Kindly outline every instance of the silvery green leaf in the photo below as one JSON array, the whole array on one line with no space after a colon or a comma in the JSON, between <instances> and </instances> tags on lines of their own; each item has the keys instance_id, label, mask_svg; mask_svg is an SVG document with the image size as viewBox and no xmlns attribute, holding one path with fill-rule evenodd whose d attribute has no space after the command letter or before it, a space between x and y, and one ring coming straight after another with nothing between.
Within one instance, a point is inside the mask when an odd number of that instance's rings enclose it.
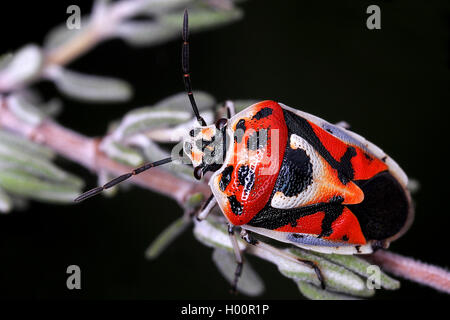
<instances>
[{"instance_id":1,"label":"silvery green leaf","mask_svg":"<svg viewBox=\"0 0 450 320\"><path fill-rule=\"evenodd\" d=\"M319 256L314 253L297 248L290 248L288 252L302 259L316 262L318 265L325 279L325 284L328 290L339 292L362 297L370 297L375 293L373 289L369 289L363 279L354 273L345 268ZM298 281L306 281L320 287L320 282L313 269L309 267L309 271L307 271L303 268L295 267L289 263L279 266L280 272L284 275Z\"/></svg>"},{"instance_id":2,"label":"silvery green leaf","mask_svg":"<svg viewBox=\"0 0 450 320\"><path fill-rule=\"evenodd\" d=\"M114 140L119 141L136 134L148 131L152 129L177 125L191 120L192 116L189 110L185 111L155 110L151 107L144 107L142 108L136 109L128 113L117 127L112 134Z\"/></svg>"},{"instance_id":3,"label":"silvery green leaf","mask_svg":"<svg viewBox=\"0 0 450 320\"><path fill-rule=\"evenodd\" d=\"M60 169L46 159L35 157L17 150L6 148L0 144L0 166L1 170L8 170L15 169L20 170L41 178L51 181L63 182L71 185L75 187L81 187L83 183L80 179Z\"/></svg>"},{"instance_id":4,"label":"silvery green leaf","mask_svg":"<svg viewBox=\"0 0 450 320\"><path fill-rule=\"evenodd\" d=\"M183 204L186 209L195 209L199 207L203 202L205 200L204 195L200 192L199 192L190 196Z\"/></svg>"},{"instance_id":5,"label":"silvery green leaf","mask_svg":"<svg viewBox=\"0 0 450 320\"><path fill-rule=\"evenodd\" d=\"M48 159L52 159L56 154L50 149L46 147L30 141L22 137L12 133L0 129L0 150L8 150L8 152L14 153L25 154L34 157Z\"/></svg>"},{"instance_id":6,"label":"silvery green leaf","mask_svg":"<svg viewBox=\"0 0 450 320\"><path fill-rule=\"evenodd\" d=\"M303 296L304 296L309 299L314 300L354 300L355 298L353 297L325 290L322 289L312 284L306 282L300 281L298 281L297 284L299 289Z\"/></svg>"},{"instance_id":7,"label":"silvery green leaf","mask_svg":"<svg viewBox=\"0 0 450 320\"><path fill-rule=\"evenodd\" d=\"M29 44L19 50L8 63L0 72L0 87L4 90L9 90L21 85L37 76L41 69L43 62L43 55L40 48L33 44Z\"/></svg>"},{"instance_id":8,"label":"silvery green leaf","mask_svg":"<svg viewBox=\"0 0 450 320\"><path fill-rule=\"evenodd\" d=\"M0 186L5 190L14 194L24 196L31 199L39 200L56 203L73 203L73 199L81 193L80 187L70 184L65 184L53 181L45 180L19 169L8 168L7 170L4 169L0 170Z\"/></svg>"},{"instance_id":9,"label":"silvery green leaf","mask_svg":"<svg viewBox=\"0 0 450 320\"><path fill-rule=\"evenodd\" d=\"M12 53L5 53L0 55L0 71L8 65L12 60L14 56Z\"/></svg>"},{"instance_id":10,"label":"silvery green leaf","mask_svg":"<svg viewBox=\"0 0 450 320\"><path fill-rule=\"evenodd\" d=\"M191 219L187 219L186 217L181 217L172 223L164 230L157 237L149 246L146 250L145 255L147 259L156 259L172 242L182 234L191 223Z\"/></svg>"},{"instance_id":11,"label":"silvery green leaf","mask_svg":"<svg viewBox=\"0 0 450 320\"><path fill-rule=\"evenodd\" d=\"M107 154L110 158L122 163L135 167L143 163L144 159L140 153L134 149L114 141L110 139L104 139L100 146L100 149Z\"/></svg>"},{"instance_id":12,"label":"silvery green leaf","mask_svg":"<svg viewBox=\"0 0 450 320\"><path fill-rule=\"evenodd\" d=\"M69 29L65 23L58 26L54 28L45 36L43 48L47 52L60 47L73 40L77 36L81 33L84 32L86 27L89 22L89 18L81 18L80 27L79 29L73 28L75 29Z\"/></svg>"},{"instance_id":13,"label":"silvery green leaf","mask_svg":"<svg viewBox=\"0 0 450 320\"><path fill-rule=\"evenodd\" d=\"M258 102L258 100L244 99L246 100L233 100L233 102L235 106L236 113L237 113L254 104Z\"/></svg>"},{"instance_id":14,"label":"silvery green leaf","mask_svg":"<svg viewBox=\"0 0 450 320\"><path fill-rule=\"evenodd\" d=\"M202 8L192 8L189 12L189 27L192 32L208 29L213 27L217 27L226 24L231 23L240 19L243 17L243 11L238 8L233 8L229 10L214 10ZM163 16L161 16L161 22L168 27L178 27L182 25L183 15L178 12L174 12Z\"/></svg>"},{"instance_id":15,"label":"silvery green leaf","mask_svg":"<svg viewBox=\"0 0 450 320\"><path fill-rule=\"evenodd\" d=\"M238 291L249 296L257 296L263 293L264 289L264 285L260 277L254 270L247 259L243 265L242 273L239 279L237 286ZM212 257L215 264L221 273L230 284L234 283L233 282L237 264L236 263L236 259L234 255L228 251L223 249L214 249Z\"/></svg>"},{"instance_id":16,"label":"silvery green leaf","mask_svg":"<svg viewBox=\"0 0 450 320\"><path fill-rule=\"evenodd\" d=\"M185 92L181 92L170 96L156 103L153 107L156 110L187 111L191 111L191 105L188 96ZM201 111L211 109L215 106L216 102L215 98L211 95L203 91L193 91L198 109Z\"/></svg>"},{"instance_id":17,"label":"silvery green leaf","mask_svg":"<svg viewBox=\"0 0 450 320\"><path fill-rule=\"evenodd\" d=\"M155 14L159 15L172 10L179 8L186 8L188 4L192 3L194 1L190 0L147 0L145 4L143 6L141 12L143 14Z\"/></svg>"},{"instance_id":18,"label":"silvery green leaf","mask_svg":"<svg viewBox=\"0 0 450 320\"><path fill-rule=\"evenodd\" d=\"M15 114L18 118L31 125L36 126L40 124L44 118L45 114L35 106L28 101L22 96L18 95L12 95L7 98L8 100L8 106L10 111Z\"/></svg>"},{"instance_id":19,"label":"silvery green leaf","mask_svg":"<svg viewBox=\"0 0 450 320\"><path fill-rule=\"evenodd\" d=\"M350 255L326 254L318 253L314 253L330 261L342 266L347 269L366 278L370 277L373 273L371 269L372 265L365 260L356 256ZM380 286L386 289L393 290L400 288L400 282L397 280L390 277L386 274L380 270Z\"/></svg>"},{"instance_id":20,"label":"silvery green leaf","mask_svg":"<svg viewBox=\"0 0 450 320\"><path fill-rule=\"evenodd\" d=\"M147 161L152 162L167 158L170 156L170 153L163 149L157 144L143 134L138 134L133 136L126 140L127 144L139 147L144 155ZM166 164L163 168L170 171L183 178L194 181L196 180L193 175L193 167L185 165L176 161Z\"/></svg>"},{"instance_id":21,"label":"silvery green leaf","mask_svg":"<svg viewBox=\"0 0 450 320\"><path fill-rule=\"evenodd\" d=\"M13 204L12 200L9 195L7 195L0 187L0 213L9 213L13 206Z\"/></svg>"},{"instance_id":22,"label":"silvery green leaf","mask_svg":"<svg viewBox=\"0 0 450 320\"><path fill-rule=\"evenodd\" d=\"M157 142L168 143L178 142L182 140L184 136L186 136L192 128L199 124L195 118L190 119L192 120L170 127L165 127L153 128L146 132L145 135L152 140ZM206 123L213 123L214 119L213 111L205 111L200 113L201 117L205 120Z\"/></svg>"},{"instance_id":23,"label":"silvery green leaf","mask_svg":"<svg viewBox=\"0 0 450 320\"><path fill-rule=\"evenodd\" d=\"M220 248L228 250L232 253L233 248L227 231L225 227L225 224L223 225L214 222L210 219L201 221L195 221L194 234L197 240L207 246L216 248ZM241 250L245 250L245 244L240 240L237 241Z\"/></svg>"},{"instance_id":24,"label":"silvery green leaf","mask_svg":"<svg viewBox=\"0 0 450 320\"><path fill-rule=\"evenodd\" d=\"M89 75L67 70L68 69L58 69L51 72L49 76L55 83L55 84L60 91L70 97L80 100L90 102L121 102L129 100L132 95L132 87L126 82L122 80L108 77Z\"/></svg>"},{"instance_id":25,"label":"silvery green leaf","mask_svg":"<svg viewBox=\"0 0 450 320\"><path fill-rule=\"evenodd\" d=\"M132 46L141 46L154 45L166 42L179 36L179 26L177 29L173 26L166 26L156 21L130 21L120 24L115 30L114 35L120 38Z\"/></svg>"}]
</instances>

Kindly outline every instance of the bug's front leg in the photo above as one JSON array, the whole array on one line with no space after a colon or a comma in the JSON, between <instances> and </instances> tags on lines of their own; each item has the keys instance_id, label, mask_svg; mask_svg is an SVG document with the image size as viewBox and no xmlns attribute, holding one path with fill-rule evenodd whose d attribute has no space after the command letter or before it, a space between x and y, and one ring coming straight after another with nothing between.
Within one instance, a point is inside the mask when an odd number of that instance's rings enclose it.
<instances>
[{"instance_id":1,"label":"bug's front leg","mask_svg":"<svg viewBox=\"0 0 450 320\"><path fill-rule=\"evenodd\" d=\"M228 230L229 236L231 241L237 264L231 289L231 293L236 294L237 292L237 284L240 277L242 273L243 265L243 256L241 251L239 247L237 239L235 235L235 228L232 224L228 224Z\"/></svg>"},{"instance_id":2,"label":"bug's front leg","mask_svg":"<svg viewBox=\"0 0 450 320\"><path fill-rule=\"evenodd\" d=\"M272 253L276 255L282 256L282 257L295 262L300 262L312 268L321 284L321 288L324 289L326 288L325 284L325 280L322 272L317 262L312 260L302 259L287 253L279 249L259 241L255 239L245 230L241 228L241 233L240 235L243 240L250 244Z\"/></svg>"},{"instance_id":3,"label":"bug's front leg","mask_svg":"<svg viewBox=\"0 0 450 320\"><path fill-rule=\"evenodd\" d=\"M206 219L209 214L214 208L217 204L217 201L214 196L215 195L211 195L204 203L199 211L195 212L194 215L198 221L201 221Z\"/></svg>"}]
</instances>

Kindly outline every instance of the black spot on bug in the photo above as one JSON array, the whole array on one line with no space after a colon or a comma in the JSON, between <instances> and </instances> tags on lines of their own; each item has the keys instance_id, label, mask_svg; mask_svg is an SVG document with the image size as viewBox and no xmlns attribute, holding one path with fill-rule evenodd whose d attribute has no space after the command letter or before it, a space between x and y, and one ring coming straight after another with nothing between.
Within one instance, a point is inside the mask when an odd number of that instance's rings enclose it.
<instances>
[{"instance_id":1,"label":"black spot on bug","mask_svg":"<svg viewBox=\"0 0 450 320\"><path fill-rule=\"evenodd\" d=\"M238 130L239 129L244 131L245 133L246 128L245 123L245 119L240 119L237 124L236 126L236 130Z\"/></svg>"},{"instance_id":2,"label":"black spot on bug","mask_svg":"<svg viewBox=\"0 0 450 320\"><path fill-rule=\"evenodd\" d=\"M236 125L235 135L234 137L235 141L239 143L241 142L245 132L246 128L245 123L245 119L240 119Z\"/></svg>"},{"instance_id":3,"label":"black spot on bug","mask_svg":"<svg viewBox=\"0 0 450 320\"><path fill-rule=\"evenodd\" d=\"M267 145L268 134L268 130L266 129L261 129L249 135L247 142L247 149L250 150L255 150L263 148Z\"/></svg>"},{"instance_id":4,"label":"black spot on bug","mask_svg":"<svg viewBox=\"0 0 450 320\"><path fill-rule=\"evenodd\" d=\"M361 249L360 251L361 247L360 245L356 245L355 248L357 252L357 253L361 253Z\"/></svg>"},{"instance_id":5,"label":"black spot on bug","mask_svg":"<svg viewBox=\"0 0 450 320\"><path fill-rule=\"evenodd\" d=\"M368 180L354 181L364 193L364 199L361 203L347 206L357 218L363 233L367 240L383 240L391 237L395 235L404 227L409 215L410 209L410 203L404 189L396 179L387 171L383 171Z\"/></svg>"},{"instance_id":6,"label":"black spot on bug","mask_svg":"<svg viewBox=\"0 0 450 320\"><path fill-rule=\"evenodd\" d=\"M313 168L310 157L307 154L305 150L299 148L293 149L287 144L283 161L279 173L274 189L275 192L280 191L286 196L289 197L296 196L305 190L313 182Z\"/></svg>"},{"instance_id":7,"label":"black spot on bug","mask_svg":"<svg viewBox=\"0 0 450 320\"><path fill-rule=\"evenodd\" d=\"M332 204L336 204L335 206L331 206L325 211L325 215L322 221L322 230L318 237L330 236L333 232L332 227L332 223L342 214L344 207L345 206L339 205L343 202L343 198L341 196L337 196L332 198L329 203Z\"/></svg>"},{"instance_id":8,"label":"black spot on bug","mask_svg":"<svg viewBox=\"0 0 450 320\"><path fill-rule=\"evenodd\" d=\"M304 238L304 236L300 234L292 233L294 234L291 234L292 237L298 239Z\"/></svg>"},{"instance_id":9,"label":"black spot on bug","mask_svg":"<svg viewBox=\"0 0 450 320\"><path fill-rule=\"evenodd\" d=\"M244 165L238 168L238 179L240 184L244 186L244 193L248 193L253 189L255 181L255 175L254 171L250 169L248 165Z\"/></svg>"},{"instance_id":10,"label":"black spot on bug","mask_svg":"<svg viewBox=\"0 0 450 320\"><path fill-rule=\"evenodd\" d=\"M368 153L364 152L363 154L365 158L369 160L369 161L373 161L373 157L371 157Z\"/></svg>"},{"instance_id":11,"label":"black spot on bug","mask_svg":"<svg viewBox=\"0 0 450 320\"><path fill-rule=\"evenodd\" d=\"M349 239L350 238L346 235L345 234L342 238L343 241L348 241Z\"/></svg>"},{"instance_id":12,"label":"black spot on bug","mask_svg":"<svg viewBox=\"0 0 450 320\"><path fill-rule=\"evenodd\" d=\"M269 107L265 107L258 111L252 118L253 119L259 120L263 118L267 117L271 115L273 111L273 109Z\"/></svg>"},{"instance_id":13,"label":"black spot on bug","mask_svg":"<svg viewBox=\"0 0 450 320\"><path fill-rule=\"evenodd\" d=\"M321 224L326 233L321 235L325 237L327 233L332 233L331 226L335 219L337 219L343 211L343 205L341 204L342 200L336 198L329 202L323 202L296 208L284 209L273 208L270 204L271 200L270 198L268 202L264 208L248 222L248 225L272 230L294 223L300 218L314 214L318 212L324 212L325 214L324 222ZM271 199L273 197L272 193Z\"/></svg>"},{"instance_id":14,"label":"black spot on bug","mask_svg":"<svg viewBox=\"0 0 450 320\"><path fill-rule=\"evenodd\" d=\"M330 165L330 166L338 171L338 176L343 185L354 179L354 170L350 160L356 155L356 149L349 145L346 151L339 161L334 158L322 143L307 120L287 110L283 110L286 123L290 134L294 133L307 141Z\"/></svg>"},{"instance_id":15,"label":"black spot on bug","mask_svg":"<svg viewBox=\"0 0 450 320\"><path fill-rule=\"evenodd\" d=\"M386 162L387 158L387 156L384 156L381 160L384 162Z\"/></svg>"},{"instance_id":16,"label":"black spot on bug","mask_svg":"<svg viewBox=\"0 0 450 320\"><path fill-rule=\"evenodd\" d=\"M228 197L228 200L230 204L231 210L235 215L241 215L243 211L243 209L242 204L235 198L237 197L233 195Z\"/></svg>"},{"instance_id":17,"label":"black spot on bug","mask_svg":"<svg viewBox=\"0 0 450 320\"><path fill-rule=\"evenodd\" d=\"M231 180L231 175L233 171L234 167L232 166L228 166L223 170L222 175L219 183L219 187L221 191L225 191L226 187L227 187Z\"/></svg>"}]
</instances>

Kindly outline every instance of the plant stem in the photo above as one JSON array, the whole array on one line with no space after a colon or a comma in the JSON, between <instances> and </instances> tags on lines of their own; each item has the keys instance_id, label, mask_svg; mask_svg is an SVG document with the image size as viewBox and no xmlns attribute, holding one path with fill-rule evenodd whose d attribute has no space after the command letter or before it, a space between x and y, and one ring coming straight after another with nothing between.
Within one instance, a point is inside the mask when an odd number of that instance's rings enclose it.
<instances>
[{"instance_id":1,"label":"plant stem","mask_svg":"<svg viewBox=\"0 0 450 320\"><path fill-rule=\"evenodd\" d=\"M384 250L380 250L369 256L368 260L382 267L386 271L392 274L433 288L440 291L450 294L450 272L442 268L421 262L417 260Z\"/></svg>"},{"instance_id":2,"label":"plant stem","mask_svg":"<svg viewBox=\"0 0 450 320\"><path fill-rule=\"evenodd\" d=\"M98 145L101 140L97 138L89 138L62 126L50 120L45 120L39 125L35 127L20 120L8 109L4 98L0 106L0 126L6 129L14 132L28 139L46 146L54 150L60 155L77 163L93 171L105 170L117 176L130 171L134 168L119 163L107 157L104 153L99 150ZM183 204L190 195L200 192L206 196L210 195L210 190L206 184L188 181L178 177L165 170L153 167L149 173L145 173L135 176L131 181L136 184L176 200L179 204Z\"/></svg>"}]
</instances>

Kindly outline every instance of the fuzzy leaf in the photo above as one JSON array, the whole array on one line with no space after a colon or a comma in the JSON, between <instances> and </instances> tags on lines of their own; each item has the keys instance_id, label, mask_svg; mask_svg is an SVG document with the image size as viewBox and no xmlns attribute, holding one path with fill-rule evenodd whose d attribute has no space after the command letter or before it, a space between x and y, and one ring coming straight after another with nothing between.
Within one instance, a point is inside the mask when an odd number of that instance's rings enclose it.
<instances>
[{"instance_id":1,"label":"fuzzy leaf","mask_svg":"<svg viewBox=\"0 0 450 320\"><path fill-rule=\"evenodd\" d=\"M88 102L121 102L129 100L132 95L132 87L126 82L122 80L108 77L89 75L67 70L60 69L51 73L50 77L55 83L58 89L63 93L72 98Z\"/></svg>"},{"instance_id":2,"label":"fuzzy leaf","mask_svg":"<svg viewBox=\"0 0 450 320\"><path fill-rule=\"evenodd\" d=\"M122 163L135 167L143 163L144 159L140 153L132 148L126 146L117 142L113 141L109 139L105 139L100 146L100 150L106 153L110 158Z\"/></svg>"},{"instance_id":3,"label":"fuzzy leaf","mask_svg":"<svg viewBox=\"0 0 450 320\"><path fill-rule=\"evenodd\" d=\"M179 37L179 26L177 29L173 26L169 27L158 22L152 21L131 21L120 24L115 31L115 35L120 38L126 42L130 45L135 46L144 46L160 44L175 38Z\"/></svg>"},{"instance_id":4,"label":"fuzzy leaf","mask_svg":"<svg viewBox=\"0 0 450 320\"><path fill-rule=\"evenodd\" d=\"M232 245L227 231L224 223L223 225L213 222L211 218L203 221L195 221L194 234L197 240L207 246L217 248L221 248L226 250L233 251ZM241 250L245 250L245 245L242 241L238 240L238 243Z\"/></svg>"},{"instance_id":5,"label":"fuzzy leaf","mask_svg":"<svg viewBox=\"0 0 450 320\"><path fill-rule=\"evenodd\" d=\"M47 159L52 159L55 155L51 149L30 141L12 133L2 130L0 130L0 150L7 150L12 153L19 153L28 155L34 157L42 158Z\"/></svg>"},{"instance_id":6,"label":"fuzzy leaf","mask_svg":"<svg viewBox=\"0 0 450 320\"><path fill-rule=\"evenodd\" d=\"M8 90L21 85L37 76L41 68L43 61L43 56L39 47L35 45L31 44L22 48L16 53L14 55L10 61L0 72L0 87L4 90Z\"/></svg>"},{"instance_id":7,"label":"fuzzy leaf","mask_svg":"<svg viewBox=\"0 0 450 320\"><path fill-rule=\"evenodd\" d=\"M8 194L6 194L0 187L0 213L9 213L11 210L13 206L13 204L12 200Z\"/></svg>"},{"instance_id":8,"label":"fuzzy leaf","mask_svg":"<svg viewBox=\"0 0 450 320\"><path fill-rule=\"evenodd\" d=\"M325 279L325 285L327 286L327 290L331 290L352 295L363 297L369 297L374 294L374 290L367 288L365 281L360 277L354 273L315 254L298 248L288 249L288 252L302 259L313 261L317 262ZM294 267L288 263L283 266L279 266L280 272L284 275L299 281L306 281L319 287L320 282L311 267L307 273L303 268ZM289 266L287 269L285 265Z\"/></svg>"},{"instance_id":9,"label":"fuzzy leaf","mask_svg":"<svg viewBox=\"0 0 450 320\"><path fill-rule=\"evenodd\" d=\"M159 15L169 11L171 11L178 8L186 8L188 4L192 3L194 1L192 0L169 0L171 1L165 0L147 0L148 5L144 6L143 5L142 13L145 14L145 13L153 15L153 14L157 14Z\"/></svg>"},{"instance_id":10,"label":"fuzzy leaf","mask_svg":"<svg viewBox=\"0 0 450 320\"><path fill-rule=\"evenodd\" d=\"M303 296L304 296L309 299L314 300L353 300L356 298L321 289L314 285L306 282L300 281L298 281L297 284L299 289Z\"/></svg>"},{"instance_id":11,"label":"fuzzy leaf","mask_svg":"<svg viewBox=\"0 0 450 320\"><path fill-rule=\"evenodd\" d=\"M184 217L180 217L182 218L177 219L158 235L156 239L150 244L145 253L146 259L156 259L171 243L183 233L190 224L191 220Z\"/></svg>"},{"instance_id":12,"label":"fuzzy leaf","mask_svg":"<svg viewBox=\"0 0 450 320\"><path fill-rule=\"evenodd\" d=\"M171 126L189 121L192 117L191 113L188 111L155 110L151 107L145 107L136 109L128 113L123 119L117 128L114 130L113 135L114 140L119 141L127 137L156 128Z\"/></svg>"},{"instance_id":13,"label":"fuzzy leaf","mask_svg":"<svg viewBox=\"0 0 450 320\"><path fill-rule=\"evenodd\" d=\"M189 11L189 27L191 32L195 32L220 26L234 22L241 19L243 16L243 11L238 8L234 8L227 10L218 10L216 11L208 9L200 8L194 8ZM161 17L162 23L168 27L176 27L179 29L182 24L183 15L178 12L174 12L167 15Z\"/></svg>"},{"instance_id":14,"label":"fuzzy leaf","mask_svg":"<svg viewBox=\"0 0 450 320\"><path fill-rule=\"evenodd\" d=\"M239 279L237 286L238 291L249 296L257 296L263 293L264 289L264 285L260 277L254 270L247 260L243 265L242 273ZM232 284L234 279L234 275L237 265L235 256L231 253L223 249L215 249L212 256L215 264L221 273L230 284Z\"/></svg>"},{"instance_id":15,"label":"fuzzy leaf","mask_svg":"<svg viewBox=\"0 0 450 320\"><path fill-rule=\"evenodd\" d=\"M342 266L347 269L356 273L366 278L371 277L372 273L368 271L371 264L364 260L356 256L350 255L326 254L318 253L314 253L326 259ZM381 287L391 290L395 290L400 288L400 282L388 276L388 275L381 271L380 274L380 283Z\"/></svg>"},{"instance_id":16,"label":"fuzzy leaf","mask_svg":"<svg viewBox=\"0 0 450 320\"><path fill-rule=\"evenodd\" d=\"M11 169L5 170L3 167L0 171L0 186L5 190L12 193L30 198L30 199L41 200L48 202L59 203L73 203L73 199L80 194L80 190L81 188L72 184L65 184L52 181L44 180L19 169Z\"/></svg>"},{"instance_id":17,"label":"fuzzy leaf","mask_svg":"<svg viewBox=\"0 0 450 320\"><path fill-rule=\"evenodd\" d=\"M17 150L6 148L0 144L0 167L3 170L7 170L12 168L22 170L45 179L70 184L77 187L81 187L82 183L80 179L60 169L46 159L44 159L27 154Z\"/></svg>"},{"instance_id":18,"label":"fuzzy leaf","mask_svg":"<svg viewBox=\"0 0 450 320\"><path fill-rule=\"evenodd\" d=\"M134 136L127 140L127 144L138 146L142 151L147 161L152 162L167 158L171 155L168 152L164 150L151 140L143 134L139 134ZM178 176L192 181L196 181L193 175L193 168L178 162L179 161L174 161L164 166L163 169L170 171L174 173Z\"/></svg>"},{"instance_id":19,"label":"fuzzy leaf","mask_svg":"<svg viewBox=\"0 0 450 320\"><path fill-rule=\"evenodd\" d=\"M191 111L191 107L189 99L185 92L180 92L157 102L153 107L156 110L187 111ZM193 91L198 109L201 111L212 109L216 103L215 98L211 95L205 92L201 91Z\"/></svg>"},{"instance_id":20,"label":"fuzzy leaf","mask_svg":"<svg viewBox=\"0 0 450 320\"><path fill-rule=\"evenodd\" d=\"M46 115L23 97L16 95L12 95L8 97L8 102L9 110L13 113L20 119L29 124L36 126L40 124Z\"/></svg>"},{"instance_id":21,"label":"fuzzy leaf","mask_svg":"<svg viewBox=\"0 0 450 320\"><path fill-rule=\"evenodd\" d=\"M46 51L50 51L60 47L71 41L80 34L85 31L85 27L89 24L88 23L89 18L81 18L80 25L80 29L69 29L65 23L57 26L51 30L45 37L43 46Z\"/></svg>"}]
</instances>

